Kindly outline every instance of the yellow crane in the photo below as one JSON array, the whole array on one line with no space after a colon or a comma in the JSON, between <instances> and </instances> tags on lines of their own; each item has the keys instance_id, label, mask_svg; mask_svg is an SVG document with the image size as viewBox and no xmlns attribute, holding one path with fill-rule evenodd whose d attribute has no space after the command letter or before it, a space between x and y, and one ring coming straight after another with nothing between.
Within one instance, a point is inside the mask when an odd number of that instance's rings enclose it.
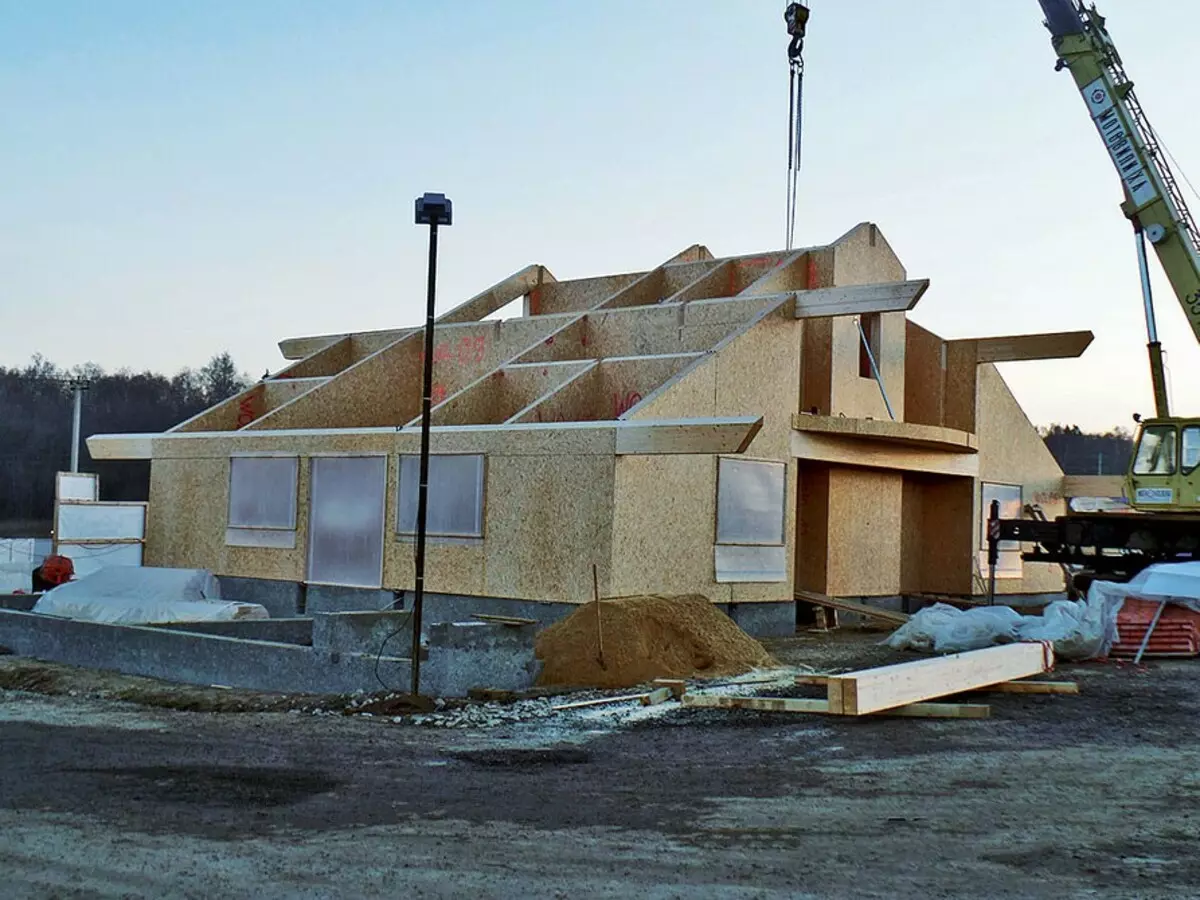
<instances>
[{"instance_id":1,"label":"yellow crane","mask_svg":"<svg viewBox=\"0 0 1200 900\"><path fill-rule=\"evenodd\" d=\"M1200 511L1200 418L1179 418L1170 415L1161 346L1158 339L1145 245L1149 241L1192 328L1200 341L1200 236L1160 142L1136 96L1102 14L1078 0L1039 0L1057 57L1057 69L1069 71L1122 182L1125 198L1120 207L1133 225L1148 335L1148 351L1156 415L1139 422L1136 444L1126 479L1126 499L1137 510L1171 513Z\"/></svg>"}]
</instances>

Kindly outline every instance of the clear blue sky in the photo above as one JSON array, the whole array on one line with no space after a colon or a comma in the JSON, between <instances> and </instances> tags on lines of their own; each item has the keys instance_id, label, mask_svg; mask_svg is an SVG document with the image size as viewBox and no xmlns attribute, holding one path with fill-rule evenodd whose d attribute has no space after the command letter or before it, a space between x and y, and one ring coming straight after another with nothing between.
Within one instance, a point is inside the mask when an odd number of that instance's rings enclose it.
<instances>
[{"instance_id":1,"label":"clear blue sky","mask_svg":"<svg viewBox=\"0 0 1200 900\"><path fill-rule=\"evenodd\" d=\"M183 3L122 0L0 0L0 172L0 364L23 364L35 350L58 362L174 372L226 349L254 376L283 365L275 343L286 336L420 324L427 232L412 225L412 198L426 190L445 190L455 201L456 223L443 240L439 304L444 309L530 262L542 262L560 278L646 268L696 241L723 255L781 247L787 99L782 1L640 0L418 3L308 0ZM826 243L859 221L876 221L914 276L933 280L913 318L948 338L1090 327L1098 337L1082 361L1010 364L1002 370L1033 420L1107 428L1151 407L1134 251L1117 180L1066 73L1057 73L1036 0L972 3L961 0L814 0L807 49L806 137L798 242ZM1104 0L1103 11L1152 120L1186 171L1200 173L1200 131L1189 90L1193 16L1184 0ZM1200 414L1200 350L1163 279L1158 278L1160 321L1177 409Z\"/></svg>"}]
</instances>

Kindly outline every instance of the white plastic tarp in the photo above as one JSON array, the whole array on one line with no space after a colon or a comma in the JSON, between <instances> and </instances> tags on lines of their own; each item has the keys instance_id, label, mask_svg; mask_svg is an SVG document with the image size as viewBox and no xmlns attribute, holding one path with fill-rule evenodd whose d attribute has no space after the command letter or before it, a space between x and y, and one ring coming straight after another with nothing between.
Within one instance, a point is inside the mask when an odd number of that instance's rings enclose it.
<instances>
[{"instance_id":1,"label":"white plastic tarp","mask_svg":"<svg viewBox=\"0 0 1200 900\"><path fill-rule=\"evenodd\" d=\"M247 618L268 618L267 610L261 605L221 600L218 579L208 570L115 566L102 569L81 579L58 586L42 595L32 612L75 619L114 624L143 624L194 621L222 621Z\"/></svg>"}]
</instances>

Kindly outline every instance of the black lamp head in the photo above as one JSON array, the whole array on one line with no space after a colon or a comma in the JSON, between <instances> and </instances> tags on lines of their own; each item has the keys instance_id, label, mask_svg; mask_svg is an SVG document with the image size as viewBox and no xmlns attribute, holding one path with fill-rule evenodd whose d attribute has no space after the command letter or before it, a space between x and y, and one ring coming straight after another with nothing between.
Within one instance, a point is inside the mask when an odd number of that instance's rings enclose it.
<instances>
[{"instance_id":1,"label":"black lamp head","mask_svg":"<svg viewBox=\"0 0 1200 900\"><path fill-rule=\"evenodd\" d=\"M452 201L441 193L427 193L415 200L415 223L419 225L452 225Z\"/></svg>"}]
</instances>

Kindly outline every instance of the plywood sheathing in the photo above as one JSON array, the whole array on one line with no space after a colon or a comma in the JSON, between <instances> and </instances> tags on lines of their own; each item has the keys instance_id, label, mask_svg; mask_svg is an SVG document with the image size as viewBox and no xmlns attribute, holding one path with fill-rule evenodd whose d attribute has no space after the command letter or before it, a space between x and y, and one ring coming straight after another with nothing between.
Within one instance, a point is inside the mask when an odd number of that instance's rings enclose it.
<instances>
[{"instance_id":1,"label":"plywood sheathing","mask_svg":"<svg viewBox=\"0 0 1200 900\"><path fill-rule=\"evenodd\" d=\"M970 594L972 581L972 522L974 483L972 479L905 473L903 487L901 545L901 592L956 594Z\"/></svg>"},{"instance_id":2,"label":"plywood sheathing","mask_svg":"<svg viewBox=\"0 0 1200 900\"><path fill-rule=\"evenodd\" d=\"M804 320L802 330L802 347L800 381L801 409L812 413L827 415L831 413L832 383L832 358L833 320L828 318ZM806 286L809 291L833 286L835 253L831 247L809 251L806 266Z\"/></svg>"},{"instance_id":3,"label":"plywood sheathing","mask_svg":"<svg viewBox=\"0 0 1200 900\"><path fill-rule=\"evenodd\" d=\"M581 313L595 306L643 276L646 272L635 272L547 283L531 290L528 296L529 315L535 316L552 314Z\"/></svg>"},{"instance_id":4,"label":"plywood sheathing","mask_svg":"<svg viewBox=\"0 0 1200 900\"><path fill-rule=\"evenodd\" d=\"M923 449L943 451L954 453L973 453L978 451L978 441L975 435L958 430L935 426L886 420L864 419L836 416L819 416L799 413L793 417L793 428L802 431L849 437L856 437Z\"/></svg>"},{"instance_id":5,"label":"plywood sheathing","mask_svg":"<svg viewBox=\"0 0 1200 900\"><path fill-rule=\"evenodd\" d=\"M912 423L936 426L945 426L946 364L947 358L946 341L909 320L906 325L905 370L905 420Z\"/></svg>"},{"instance_id":6,"label":"plywood sheathing","mask_svg":"<svg viewBox=\"0 0 1200 900\"><path fill-rule=\"evenodd\" d=\"M423 350L423 331L416 331L348 368L322 386L254 422L253 429L278 428L365 427L405 424L420 412ZM433 396L436 403L448 398L567 322L570 317L539 317L503 321L474 322L435 327Z\"/></svg>"},{"instance_id":7,"label":"plywood sheathing","mask_svg":"<svg viewBox=\"0 0 1200 900\"><path fill-rule=\"evenodd\" d=\"M307 530L306 516L298 512L296 545L294 549L230 547L224 543L228 504L229 458L156 460L151 472L145 564L150 566L206 568L216 573L295 581L302 581L305 577ZM307 510L308 468L301 465L298 477L298 510Z\"/></svg>"},{"instance_id":8,"label":"plywood sheathing","mask_svg":"<svg viewBox=\"0 0 1200 900\"><path fill-rule=\"evenodd\" d=\"M977 414L981 481L1021 485L1024 504L1039 504L1048 518L1064 514L1066 509L1063 493L1063 472L1010 391L993 364L978 365L978 389ZM1024 562L1022 578L1005 578L997 581L997 591L1005 593L1033 593L1061 591L1064 587L1062 572L1056 564ZM980 521L982 504L978 489L975 493L972 533L976 554L981 546Z\"/></svg>"},{"instance_id":9,"label":"plywood sheathing","mask_svg":"<svg viewBox=\"0 0 1200 900\"><path fill-rule=\"evenodd\" d=\"M808 250L795 251L779 260L773 267L769 268L748 285L738 292L738 296L758 295L801 290L808 290Z\"/></svg>"},{"instance_id":10,"label":"plywood sheathing","mask_svg":"<svg viewBox=\"0 0 1200 900\"><path fill-rule=\"evenodd\" d=\"M833 466L829 470L828 545L827 593L833 596L892 596L900 593L902 503L903 477L902 473Z\"/></svg>"},{"instance_id":11,"label":"plywood sheathing","mask_svg":"<svg viewBox=\"0 0 1200 900\"><path fill-rule=\"evenodd\" d=\"M828 594L829 510L829 466L818 463L804 462L798 465L797 504L795 546L795 585L796 589Z\"/></svg>"},{"instance_id":12,"label":"plywood sheathing","mask_svg":"<svg viewBox=\"0 0 1200 900\"><path fill-rule=\"evenodd\" d=\"M899 471L912 471L972 478L979 476L982 445L979 453L965 451L958 453L909 447L892 442L793 430L791 437L791 453L799 459L820 462Z\"/></svg>"},{"instance_id":13,"label":"plywood sheathing","mask_svg":"<svg viewBox=\"0 0 1200 900\"><path fill-rule=\"evenodd\" d=\"M723 298L732 295L733 262L726 261L707 268L699 273L667 295L664 303L680 304L699 299Z\"/></svg>"},{"instance_id":14,"label":"plywood sheathing","mask_svg":"<svg viewBox=\"0 0 1200 900\"><path fill-rule=\"evenodd\" d=\"M330 377L350 366L357 358L354 353L354 339L348 336L333 341L326 346L312 352L273 376L275 379L302 377L323 376Z\"/></svg>"},{"instance_id":15,"label":"plywood sheathing","mask_svg":"<svg viewBox=\"0 0 1200 900\"><path fill-rule=\"evenodd\" d=\"M790 553L786 582L771 584L715 584L713 550L715 535L716 459L712 457L645 458L632 456L618 459L614 507L613 570L618 592L637 584L653 584L645 590L675 590L699 593L714 599L744 602L790 600L793 580ZM790 418L798 403L798 381L773 376L774 372L798 371L801 327L779 302L756 317L629 413L629 418L653 420L683 406L705 415L747 414L763 416L763 428L746 450L748 456L787 462L788 470L785 498L795 496L796 465L789 455ZM785 502L785 547L794 547L795 507L791 500ZM662 524L671 523L673 539L669 544L661 539Z\"/></svg>"},{"instance_id":16,"label":"plywood sheathing","mask_svg":"<svg viewBox=\"0 0 1200 900\"><path fill-rule=\"evenodd\" d=\"M694 244L667 260L665 265L672 265L686 263L709 261L714 258L712 253L706 246L698 244Z\"/></svg>"},{"instance_id":17,"label":"plywood sheathing","mask_svg":"<svg viewBox=\"0 0 1200 900\"><path fill-rule=\"evenodd\" d=\"M485 514L485 541L433 542L427 546L427 585L438 592L581 603L589 601L592 594L592 564L597 566L602 594L613 594L609 578L611 541L613 472L615 457L590 455L548 457L489 454ZM413 588L413 542L394 536L394 490L389 497L389 534L385 550L385 585L394 589Z\"/></svg>"},{"instance_id":18,"label":"plywood sheathing","mask_svg":"<svg viewBox=\"0 0 1200 900\"><path fill-rule=\"evenodd\" d=\"M547 283L552 283L557 279L543 266L535 264L526 267L437 318L437 324L442 325L457 323L476 322L493 313L512 301Z\"/></svg>"},{"instance_id":19,"label":"plywood sheathing","mask_svg":"<svg viewBox=\"0 0 1200 900\"><path fill-rule=\"evenodd\" d=\"M1073 358L1079 357L1093 341L1093 334L1089 331L1073 331L1072 332L1042 333L973 339L976 346L976 358L979 363L993 363L997 362Z\"/></svg>"},{"instance_id":20,"label":"plywood sheathing","mask_svg":"<svg viewBox=\"0 0 1200 900\"><path fill-rule=\"evenodd\" d=\"M595 367L595 361L510 364L485 375L434 408L430 419L434 425L471 425L500 424L512 418L563 384ZM408 422L409 426L419 424L419 420Z\"/></svg>"}]
</instances>

